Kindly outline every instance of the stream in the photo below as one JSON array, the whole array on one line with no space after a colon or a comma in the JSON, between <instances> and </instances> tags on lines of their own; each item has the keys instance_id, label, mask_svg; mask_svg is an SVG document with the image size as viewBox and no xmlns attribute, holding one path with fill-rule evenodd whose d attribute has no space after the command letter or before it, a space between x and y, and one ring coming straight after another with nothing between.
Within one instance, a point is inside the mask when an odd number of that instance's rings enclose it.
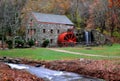
<instances>
[{"instance_id":1,"label":"stream","mask_svg":"<svg viewBox=\"0 0 120 81\"><path fill-rule=\"evenodd\" d=\"M42 78L46 81L104 81L102 79L94 78L80 75L75 73L62 71L51 70L43 67L36 67L28 65L22 64L17 64L5 63L8 65L13 69L25 70L31 73L32 74L36 75L38 77Z\"/></svg>"}]
</instances>

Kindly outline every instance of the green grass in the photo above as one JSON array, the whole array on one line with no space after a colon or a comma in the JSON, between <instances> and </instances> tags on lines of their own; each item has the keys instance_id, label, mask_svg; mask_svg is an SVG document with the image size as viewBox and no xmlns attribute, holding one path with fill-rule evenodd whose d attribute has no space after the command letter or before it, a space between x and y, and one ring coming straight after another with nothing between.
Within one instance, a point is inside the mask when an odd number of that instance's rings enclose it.
<instances>
[{"instance_id":1,"label":"green grass","mask_svg":"<svg viewBox=\"0 0 120 81\"><path fill-rule=\"evenodd\" d=\"M18 49L4 50L0 50L0 57L7 57L18 58L22 58L34 60L59 60L74 59L84 58L95 59L110 59L112 58L95 57L89 56L77 55L65 53L53 51L45 48L37 48L35 49L29 48L25 49ZM100 55L111 56L120 56L120 45L114 45L111 47L106 46L102 47L93 47L92 50L86 50L85 48L77 47L69 48L71 47L65 48L57 48L60 49L68 50L70 51L83 53L94 54Z\"/></svg>"},{"instance_id":2,"label":"green grass","mask_svg":"<svg viewBox=\"0 0 120 81\"><path fill-rule=\"evenodd\" d=\"M50 50L49 50L45 48L44 48L30 49L32 48L28 49L19 49L5 50L0 50L0 57L7 56L5 57L19 58L23 58L37 60L56 60L71 59L80 58L80 55L76 55L64 53L57 52Z\"/></svg>"},{"instance_id":3,"label":"green grass","mask_svg":"<svg viewBox=\"0 0 120 81\"><path fill-rule=\"evenodd\" d=\"M84 53L88 54L99 55L112 56L120 56L120 45L119 44L115 44L112 46L105 46L101 47L103 46L95 47L91 47L91 50L87 50L86 47L72 47L70 48L71 47L67 48L59 48L61 49L74 52Z\"/></svg>"}]
</instances>

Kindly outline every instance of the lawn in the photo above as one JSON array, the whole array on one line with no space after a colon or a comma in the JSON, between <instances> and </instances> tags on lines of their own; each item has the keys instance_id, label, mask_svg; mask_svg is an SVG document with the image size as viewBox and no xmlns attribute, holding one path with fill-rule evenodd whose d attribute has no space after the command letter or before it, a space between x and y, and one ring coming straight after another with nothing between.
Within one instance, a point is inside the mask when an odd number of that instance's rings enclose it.
<instances>
[{"instance_id":1,"label":"lawn","mask_svg":"<svg viewBox=\"0 0 120 81\"><path fill-rule=\"evenodd\" d=\"M37 60L56 60L71 59L80 58L80 55L76 55L64 53L57 52L49 50L45 48L38 48L34 49L31 48L27 49L18 49L4 50L0 50L0 57L4 57L2 56L6 57L19 58L23 58Z\"/></svg>"},{"instance_id":2,"label":"lawn","mask_svg":"<svg viewBox=\"0 0 120 81\"><path fill-rule=\"evenodd\" d=\"M25 49L18 49L4 50L0 50L0 57L7 57L18 58L22 58L34 60L61 60L65 59L63 60L70 59L77 59L82 58L97 59L110 59L112 58L94 57L96 56L92 57L93 56L76 55L67 53L58 52L51 50L50 50L46 48L29 48ZM102 47L92 47L92 49L90 50L86 50L84 46L84 48L80 47L75 47L69 48L71 47L63 48L59 48L57 49L62 49L70 51L83 53L94 54L100 55L113 56L120 56L120 45L114 45L110 47L106 46Z\"/></svg>"},{"instance_id":3,"label":"lawn","mask_svg":"<svg viewBox=\"0 0 120 81\"><path fill-rule=\"evenodd\" d=\"M85 49L88 47L76 47L62 48L58 48L60 49L69 51L82 53L89 54L98 55L111 56L112 57L113 56L118 57L116 56L120 57L120 44L115 44L112 46L105 46L101 47L103 46L95 47L89 47L92 49L90 50Z\"/></svg>"}]
</instances>

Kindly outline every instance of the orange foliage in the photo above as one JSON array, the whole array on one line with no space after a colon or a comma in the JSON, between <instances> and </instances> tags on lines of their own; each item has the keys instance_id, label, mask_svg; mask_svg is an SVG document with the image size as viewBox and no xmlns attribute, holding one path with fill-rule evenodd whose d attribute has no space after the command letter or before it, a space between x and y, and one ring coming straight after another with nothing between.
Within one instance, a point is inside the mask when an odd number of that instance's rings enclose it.
<instances>
[{"instance_id":1,"label":"orange foliage","mask_svg":"<svg viewBox=\"0 0 120 81\"><path fill-rule=\"evenodd\" d=\"M65 14L65 13L70 7L70 0L51 0L55 2L52 3L55 4L54 7L59 9L59 11L60 13Z\"/></svg>"},{"instance_id":2,"label":"orange foliage","mask_svg":"<svg viewBox=\"0 0 120 81\"><path fill-rule=\"evenodd\" d=\"M108 0L109 4L109 7L112 8L113 6L116 7L120 7L120 0Z\"/></svg>"}]
</instances>

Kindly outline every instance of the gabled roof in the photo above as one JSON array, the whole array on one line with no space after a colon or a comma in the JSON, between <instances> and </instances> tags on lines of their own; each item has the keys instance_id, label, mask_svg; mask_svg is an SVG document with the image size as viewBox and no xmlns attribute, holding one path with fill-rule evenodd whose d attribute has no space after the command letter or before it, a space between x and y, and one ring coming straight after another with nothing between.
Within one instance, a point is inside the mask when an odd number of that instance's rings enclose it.
<instances>
[{"instance_id":1,"label":"gabled roof","mask_svg":"<svg viewBox=\"0 0 120 81\"><path fill-rule=\"evenodd\" d=\"M61 24L65 24L74 25L65 15L60 15L48 14L40 13L32 12L32 13L37 20L37 21L42 22L55 23Z\"/></svg>"}]
</instances>

